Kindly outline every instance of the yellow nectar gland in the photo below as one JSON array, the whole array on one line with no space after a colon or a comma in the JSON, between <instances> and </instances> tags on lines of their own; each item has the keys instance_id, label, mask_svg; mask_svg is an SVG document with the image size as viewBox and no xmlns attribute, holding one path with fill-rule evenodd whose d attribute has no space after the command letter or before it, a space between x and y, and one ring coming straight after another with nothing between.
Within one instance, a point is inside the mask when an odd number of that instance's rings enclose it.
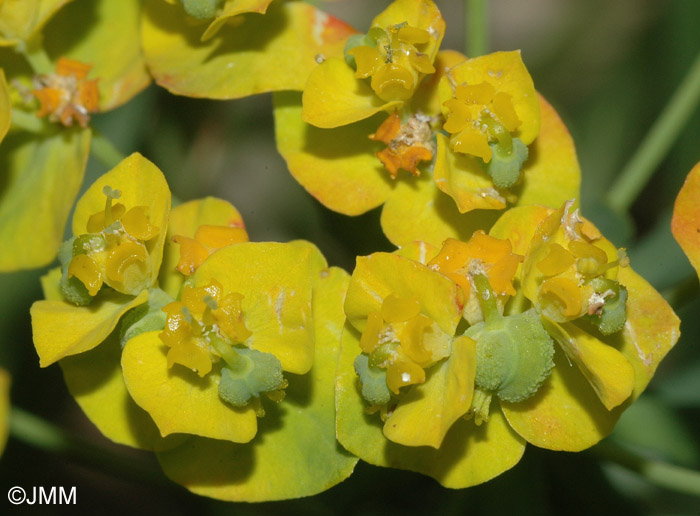
<instances>
[{"instance_id":1,"label":"yellow nectar gland","mask_svg":"<svg viewBox=\"0 0 700 516\"><path fill-rule=\"evenodd\" d=\"M193 274L197 269L206 259L210 255L217 250L232 244L248 241L248 236L246 231L243 227L235 226L201 225L197 229L193 238L177 235L173 236L173 241L180 245L180 258L176 270L187 276Z\"/></svg>"},{"instance_id":2,"label":"yellow nectar gland","mask_svg":"<svg viewBox=\"0 0 700 516\"><path fill-rule=\"evenodd\" d=\"M497 140L504 149L512 149L512 134L517 130L521 123L514 109L511 96L507 93L498 91L496 87L487 82L473 84L460 84L455 87L453 98L446 101L444 105L448 110L447 118L443 128L448 132L452 134L451 141L452 148L458 152L475 156L480 158L486 163L490 162L493 154L489 142Z\"/></svg>"},{"instance_id":3,"label":"yellow nectar gland","mask_svg":"<svg viewBox=\"0 0 700 516\"><path fill-rule=\"evenodd\" d=\"M68 267L68 277L76 277L87 289L91 296L95 296L104 283L122 293L135 295L149 286L151 279L151 267L149 253L145 243L157 236L160 230L149 222L147 206L135 206L127 211L125 205L118 203L113 205L112 201L120 197L120 192L107 186L103 189L106 196L105 209L90 216L86 225L87 232L75 238L73 245L73 256Z\"/></svg>"},{"instance_id":4,"label":"yellow nectar gland","mask_svg":"<svg viewBox=\"0 0 700 516\"><path fill-rule=\"evenodd\" d=\"M623 249L618 251L618 260L610 262L607 253L595 244L601 237L600 233L587 221L580 218L577 209L569 215L570 203L566 208L561 220L564 237L564 245L554 242L548 244L547 254L535 264L537 269L545 278L539 287L538 296L539 303L545 315L558 322L574 319L586 314L590 315L599 314L605 303L605 299L612 296L613 292L596 292L592 280L602 277L609 270L618 266L627 266L629 262Z\"/></svg>"},{"instance_id":5,"label":"yellow nectar gland","mask_svg":"<svg viewBox=\"0 0 700 516\"><path fill-rule=\"evenodd\" d=\"M385 30L374 26L367 35L376 42L376 46L362 45L353 48L347 52L354 57L356 65L356 78L371 78L371 87L383 101L406 100L410 98L419 82L422 74L430 74L435 72L430 56L420 51L433 37L428 31L402 23L397 25L392 25Z\"/></svg>"},{"instance_id":6,"label":"yellow nectar gland","mask_svg":"<svg viewBox=\"0 0 700 516\"><path fill-rule=\"evenodd\" d=\"M397 179L399 169L403 169L409 172L414 176L418 176L420 172L417 167L419 162L432 160L435 150L435 144L431 141L433 135L429 117L420 113L412 115L406 123L402 124L398 112L394 111L379 127L376 133L369 136L371 140L384 142L388 147L375 154L382 162L392 179Z\"/></svg>"},{"instance_id":7,"label":"yellow nectar gland","mask_svg":"<svg viewBox=\"0 0 700 516\"><path fill-rule=\"evenodd\" d=\"M87 80L87 75L92 66L62 56L58 61L56 67L56 73L47 75L39 75L34 78L34 89L31 93L40 101L40 110L36 113L38 117L49 116L49 120L54 122L59 121L67 128L76 120L83 128L87 127L91 113L97 112L99 108L99 94L96 80Z\"/></svg>"},{"instance_id":8,"label":"yellow nectar gland","mask_svg":"<svg viewBox=\"0 0 700 516\"><path fill-rule=\"evenodd\" d=\"M445 341L436 337L439 330L431 319L421 314L418 298L403 299L391 294L383 301L380 311L369 313L366 328L361 337L360 346L363 352L368 354L370 367L386 369L386 384L393 393L398 395L401 387L423 383L425 379L425 369L449 354Z\"/></svg>"},{"instance_id":9,"label":"yellow nectar gland","mask_svg":"<svg viewBox=\"0 0 700 516\"><path fill-rule=\"evenodd\" d=\"M492 237L479 230L474 233L469 241L465 243L455 239L447 239L438 254L428 263L429 267L441 273L449 278L462 288L468 300L472 289L472 274L485 274L495 294L500 296L516 294L513 282L519 263L523 261L523 256L512 253L512 246L509 240L504 240Z\"/></svg>"}]
</instances>

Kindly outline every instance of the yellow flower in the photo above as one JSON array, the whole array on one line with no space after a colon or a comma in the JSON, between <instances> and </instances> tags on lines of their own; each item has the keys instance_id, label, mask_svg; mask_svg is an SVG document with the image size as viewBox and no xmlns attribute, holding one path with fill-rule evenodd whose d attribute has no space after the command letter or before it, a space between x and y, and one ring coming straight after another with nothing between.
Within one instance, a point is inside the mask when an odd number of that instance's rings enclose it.
<instances>
[{"instance_id":1,"label":"yellow flower","mask_svg":"<svg viewBox=\"0 0 700 516\"><path fill-rule=\"evenodd\" d=\"M348 291L345 308L349 323L343 335L336 394L338 438L345 448L369 463L423 472L449 487L465 487L487 481L518 463L527 443L548 449L574 451L585 449L609 434L622 411L644 390L660 361L678 339L678 319L660 295L629 268L626 258L568 203L558 211L537 206L515 208L505 212L487 235L478 231L468 243L448 240L440 250L423 242L405 247L396 255L376 254L359 260ZM455 317L444 331L451 337L451 354L425 371L425 382L401 387L398 394L388 388L390 361L372 360L379 348L360 345L374 329L371 315L390 295L420 303L422 315L437 322L435 307L439 302L438 315ZM462 345L472 349L458 369L442 376ZM367 423L367 405L386 419L383 428ZM577 279L560 291L547 281ZM455 334L460 315L470 325L462 335ZM401 338L386 337L399 351L405 346ZM390 335L383 316L381 335ZM570 306L580 298L582 306L575 311ZM360 351L369 358L364 363L356 357Z\"/></svg>"},{"instance_id":2,"label":"yellow flower","mask_svg":"<svg viewBox=\"0 0 700 516\"><path fill-rule=\"evenodd\" d=\"M437 134L438 156L434 170L434 178L439 189L453 197L461 213L477 209L503 209L507 203L518 202L518 193L515 188L524 173L525 181L530 180L525 169L529 154L528 148L538 136L541 122L540 103L531 78L518 52L497 52L485 56L469 59L450 69L440 81L439 94L445 119L444 129L449 135ZM575 179L571 185L578 185Z\"/></svg>"},{"instance_id":3,"label":"yellow flower","mask_svg":"<svg viewBox=\"0 0 700 516\"><path fill-rule=\"evenodd\" d=\"M334 434L333 382L342 317L342 300L348 276L338 269L329 269L319 251L309 243L299 241L286 244L244 242L228 246L210 255L190 278L179 300L162 308L168 315L164 330L143 333L127 341L121 360L125 383L133 400L151 416L163 436L186 433L193 436L181 445L158 454L166 474L192 491L221 499L255 501L305 496L324 490L350 475L356 460L337 450ZM323 462L324 468L312 466Z\"/></svg>"},{"instance_id":4,"label":"yellow flower","mask_svg":"<svg viewBox=\"0 0 700 516\"><path fill-rule=\"evenodd\" d=\"M88 351L106 339L124 313L148 300L148 289L155 284L161 263L170 205L170 193L162 173L150 162L138 154L132 154L112 170L99 178L78 201L72 223L74 237L63 244L61 251L62 271L51 271L45 281L45 289L53 293L46 300L34 302L31 310L34 341L43 368L64 357ZM113 204L117 197L122 202Z\"/></svg>"},{"instance_id":5,"label":"yellow flower","mask_svg":"<svg viewBox=\"0 0 700 516\"><path fill-rule=\"evenodd\" d=\"M383 204L382 227L389 240L400 246L419 239L438 245L448 237L466 239L475 229L490 226L495 217L476 210L502 210L510 204L525 205L535 203L557 207L568 198L578 196L580 173L571 139L556 113L537 93L518 52L499 52L470 60L456 52L437 52L445 26L437 7L428 0L397 0L375 19L367 34L352 36L346 45L346 59L328 59L311 73L300 102L296 93L275 94L276 143L295 179L328 208L349 215L357 215ZM460 213L472 212L469 217L460 217Z\"/></svg>"},{"instance_id":6,"label":"yellow flower","mask_svg":"<svg viewBox=\"0 0 700 516\"><path fill-rule=\"evenodd\" d=\"M431 446L438 449L452 424L468 411L471 403L476 362L474 342L469 338L454 338L463 307L464 293L452 281L425 265L398 254L376 253L367 257L358 258L345 301L345 311L351 327L346 327L342 349L341 363L350 368L349 385L342 379L347 371L341 372L337 393L339 431L343 428L345 402L353 400L359 394L355 387L355 371L360 375L362 396L367 400L369 412L380 411L383 421L383 432L386 438L406 446ZM347 446L340 433L341 444Z\"/></svg>"},{"instance_id":7,"label":"yellow flower","mask_svg":"<svg viewBox=\"0 0 700 516\"><path fill-rule=\"evenodd\" d=\"M132 309L122 317L116 330L100 345L89 351L61 359L59 363L69 390L87 416L106 437L121 444L151 450L169 449L182 443L183 435L174 435L163 438L151 417L133 401L125 386L121 366L121 355L124 344L137 334L153 330L161 331L165 325L166 315L162 308L179 296L186 278L176 270L180 255L180 246L173 241L174 234L193 236L200 225L242 228L243 224L240 214L232 205L225 201L211 197L180 204L171 211L158 280L159 289L150 289L148 302ZM45 286L52 287L56 283L44 281ZM58 290L55 294L61 300L61 294Z\"/></svg>"},{"instance_id":8,"label":"yellow flower","mask_svg":"<svg viewBox=\"0 0 700 516\"><path fill-rule=\"evenodd\" d=\"M51 121L59 121L66 127L70 127L75 119L83 128L87 127L90 114L98 111L98 80L87 80L87 75L92 66L81 62L63 57L57 61L55 74L36 76L36 88L31 92L41 103L40 109L36 116L42 117L48 115Z\"/></svg>"},{"instance_id":9,"label":"yellow flower","mask_svg":"<svg viewBox=\"0 0 700 516\"><path fill-rule=\"evenodd\" d=\"M186 277L192 274L211 253L229 244L248 241L248 237L243 219L237 209L226 201L211 196L203 199L187 202L179 205L171 212L164 252L163 264L159 278L159 286L173 298L177 298L181 291Z\"/></svg>"},{"instance_id":10,"label":"yellow flower","mask_svg":"<svg viewBox=\"0 0 700 516\"><path fill-rule=\"evenodd\" d=\"M317 127L332 128L347 125L367 118L377 113L401 108L414 94L423 77L436 71L433 65L445 28L445 23L435 4L430 0L396 0L374 19L367 34L352 36L346 45L346 59L336 57L327 59L312 72L304 89L302 117L304 121Z\"/></svg>"}]
</instances>

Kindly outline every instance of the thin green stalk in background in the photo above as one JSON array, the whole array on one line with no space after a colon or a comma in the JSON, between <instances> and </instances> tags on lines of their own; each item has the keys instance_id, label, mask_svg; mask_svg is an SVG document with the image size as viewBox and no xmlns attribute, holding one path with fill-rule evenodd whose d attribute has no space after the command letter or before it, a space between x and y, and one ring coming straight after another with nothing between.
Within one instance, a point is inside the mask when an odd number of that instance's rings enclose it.
<instances>
[{"instance_id":1,"label":"thin green stalk in background","mask_svg":"<svg viewBox=\"0 0 700 516\"><path fill-rule=\"evenodd\" d=\"M151 464L134 457L124 456L117 451L113 451L69 434L60 428L44 420L37 416L16 407L11 408L9 430L12 437L38 449L84 463L132 481L145 482L156 485L170 485L159 471L153 468Z\"/></svg>"},{"instance_id":2,"label":"thin green stalk in background","mask_svg":"<svg viewBox=\"0 0 700 516\"><path fill-rule=\"evenodd\" d=\"M465 33L464 37L465 45L465 52L468 57L474 57L486 54L489 46L489 15L488 0L464 0L465 24Z\"/></svg>"},{"instance_id":3,"label":"thin green stalk in background","mask_svg":"<svg viewBox=\"0 0 700 516\"><path fill-rule=\"evenodd\" d=\"M90 148L90 153L104 165L109 169L113 168L121 162L126 156L120 151L106 138L100 133L93 129L93 131Z\"/></svg>"},{"instance_id":4,"label":"thin green stalk in background","mask_svg":"<svg viewBox=\"0 0 700 516\"><path fill-rule=\"evenodd\" d=\"M617 178L609 192L608 200L611 207L622 214L627 211L653 174L661 161L666 155L690 117L694 113L700 98L700 52L681 84L675 92L662 112L651 128L635 153Z\"/></svg>"},{"instance_id":5,"label":"thin green stalk in background","mask_svg":"<svg viewBox=\"0 0 700 516\"><path fill-rule=\"evenodd\" d=\"M605 460L611 461L637 473L651 484L678 492L700 497L700 472L661 461L640 456L614 442L612 439L607 439L596 446L593 450L598 456Z\"/></svg>"},{"instance_id":6,"label":"thin green stalk in background","mask_svg":"<svg viewBox=\"0 0 700 516\"><path fill-rule=\"evenodd\" d=\"M53 71L54 65L46 52L42 44L42 39L40 35L37 35L23 44L17 45L17 50L22 53L32 68L35 74L47 74Z\"/></svg>"}]
</instances>

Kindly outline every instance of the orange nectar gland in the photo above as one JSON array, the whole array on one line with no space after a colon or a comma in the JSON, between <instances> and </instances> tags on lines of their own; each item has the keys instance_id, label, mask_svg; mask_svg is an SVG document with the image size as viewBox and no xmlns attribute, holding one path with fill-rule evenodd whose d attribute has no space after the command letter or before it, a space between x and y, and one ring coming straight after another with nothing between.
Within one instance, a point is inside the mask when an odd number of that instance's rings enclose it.
<instances>
[{"instance_id":1,"label":"orange nectar gland","mask_svg":"<svg viewBox=\"0 0 700 516\"><path fill-rule=\"evenodd\" d=\"M399 389L408 385L424 383L426 377L424 369L450 354L444 341L436 337L439 330L431 319L421 314L419 300L415 297L403 299L391 294L384 299L380 311L369 313L366 328L361 337L360 346L363 352L369 355L368 365L372 368L386 370L386 385L395 395L399 395Z\"/></svg>"},{"instance_id":2,"label":"orange nectar gland","mask_svg":"<svg viewBox=\"0 0 700 516\"><path fill-rule=\"evenodd\" d=\"M594 244L602 236L589 222L581 219L577 210L569 214L570 204L565 210L561 222L564 229L565 243L566 247L556 242L549 243L546 256L535 264L540 273L545 277L540 286L538 294L538 301L545 315L558 322L574 319L584 315L600 315L607 299L618 296L621 286L614 280L596 281L603 277L608 270L620 266L626 266L630 263L623 248L618 251L618 259L609 263L607 252ZM599 287L605 287L601 293Z\"/></svg>"},{"instance_id":3,"label":"orange nectar gland","mask_svg":"<svg viewBox=\"0 0 700 516\"><path fill-rule=\"evenodd\" d=\"M248 236L246 231L243 227L233 226L201 225L197 229L193 238L177 235L173 236L173 241L180 245L180 258L176 269L184 275L188 276L194 273L197 269L206 259L210 255L217 250L232 244L248 241Z\"/></svg>"},{"instance_id":4,"label":"orange nectar gland","mask_svg":"<svg viewBox=\"0 0 700 516\"><path fill-rule=\"evenodd\" d=\"M370 84L375 93L384 101L406 100L411 97L423 74L430 74L435 72L430 56L420 51L433 37L428 31L408 25L404 23L390 26L385 30L375 26L360 41L370 44L361 44L347 50L346 53L354 59L356 67L355 78L371 78Z\"/></svg>"},{"instance_id":5,"label":"orange nectar gland","mask_svg":"<svg viewBox=\"0 0 700 516\"><path fill-rule=\"evenodd\" d=\"M418 176L420 172L417 167L420 161L431 161L435 152L435 145L432 141L433 132L430 125L431 117L419 113L412 115L406 123L402 124L398 112L394 111L379 127L375 134L368 136L371 140L383 142L388 146L380 152L375 153L389 173L392 179L397 179L399 169L403 169L409 172L414 176Z\"/></svg>"},{"instance_id":6,"label":"orange nectar gland","mask_svg":"<svg viewBox=\"0 0 700 516\"><path fill-rule=\"evenodd\" d=\"M96 80L87 80L87 75L92 66L62 56L58 61L56 67L56 73L47 75L39 75L34 78L34 89L31 93L40 101L40 108L36 115L40 118L47 115L52 122L60 121L64 126L70 127L75 120L84 128L88 125L90 113L98 112L99 107L98 102L99 94Z\"/></svg>"},{"instance_id":7,"label":"orange nectar gland","mask_svg":"<svg viewBox=\"0 0 700 516\"><path fill-rule=\"evenodd\" d=\"M445 241L440 251L428 264L430 268L445 275L461 287L468 300L472 289L472 283L471 279L474 274L485 274L495 294L502 296L516 294L513 283L518 266L523 260L523 256L512 253L512 246L509 240L504 240L492 237L479 230L474 233L467 243L450 238Z\"/></svg>"},{"instance_id":8,"label":"orange nectar gland","mask_svg":"<svg viewBox=\"0 0 700 516\"><path fill-rule=\"evenodd\" d=\"M151 279L149 253L145 243L159 234L159 229L150 223L148 217L148 206L135 206L127 211L124 205L119 203L113 205L112 201L120 197L120 192L106 185L103 191L106 197L105 209L90 216L85 227L88 232L75 238L73 242L72 257L67 270L69 278L75 277L85 286L91 296L95 296L104 283L122 293L134 295L148 287Z\"/></svg>"},{"instance_id":9,"label":"orange nectar gland","mask_svg":"<svg viewBox=\"0 0 700 516\"><path fill-rule=\"evenodd\" d=\"M259 397L263 394L277 403L283 399L287 382L284 378L281 363L274 355L247 348L243 344L252 334L244 323L242 305L243 295L235 292L224 295L222 284L213 279L208 285L197 287L185 286L180 301L171 302L163 308L167 315L165 327L159 337L168 348L167 359L168 369L179 363L203 377L212 372L214 363L221 363L218 390L219 398L235 407L243 407L252 402L259 417L265 416Z\"/></svg>"},{"instance_id":10,"label":"orange nectar gland","mask_svg":"<svg viewBox=\"0 0 700 516\"><path fill-rule=\"evenodd\" d=\"M489 145L490 141L497 141L508 153L512 147L512 133L517 130L521 123L514 109L511 96L504 92L499 92L492 84L485 82L473 84L461 84L456 86L453 98L446 101L444 105L448 110L447 118L443 128L448 132L452 134L451 141L452 148L458 152L475 156L481 158L486 164L491 160L493 152Z\"/></svg>"}]
</instances>

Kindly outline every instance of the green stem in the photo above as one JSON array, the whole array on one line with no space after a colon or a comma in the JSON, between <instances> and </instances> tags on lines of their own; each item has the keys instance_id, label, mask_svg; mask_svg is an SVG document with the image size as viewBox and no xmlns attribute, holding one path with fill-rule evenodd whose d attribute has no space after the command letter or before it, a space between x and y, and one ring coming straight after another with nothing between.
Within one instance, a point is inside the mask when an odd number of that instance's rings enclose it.
<instances>
[{"instance_id":1,"label":"green stem","mask_svg":"<svg viewBox=\"0 0 700 516\"><path fill-rule=\"evenodd\" d=\"M608 198L610 206L618 212L626 212L644 187L661 161L665 156L695 110L700 98L700 53L699 53L683 81L671 98L659 117L655 122L633 156L622 171L610 190Z\"/></svg>"},{"instance_id":2,"label":"green stem","mask_svg":"<svg viewBox=\"0 0 700 516\"><path fill-rule=\"evenodd\" d=\"M168 485L161 473L150 464L135 457L128 457L117 451L112 451L85 440L76 437L37 416L16 407L12 407L11 412L9 430L12 437L29 445L47 452L67 457L74 460L91 465L103 471L107 470L123 478L136 481L143 481L157 485Z\"/></svg>"},{"instance_id":3,"label":"green stem","mask_svg":"<svg viewBox=\"0 0 700 516\"><path fill-rule=\"evenodd\" d=\"M485 322L487 323L495 320L501 317L498 307L495 294L492 289L487 277L483 274L474 274L472 277L477 293L479 302Z\"/></svg>"},{"instance_id":4,"label":"green stem","mask_svg":"<svg viewBox=\"0 0 700 516\"><path fill-rule=\"evenodd\" d=\"M231 371L239 373L245 370L249 364L248 359L239 355L233 348L230 343L217 336L213 335L210 338L210 343L223 359Z\"/></svg>"},{"instance_id":5,"label":"green stem","mask_svg":"<svg viewBox=\"0 0 700 516\"><path fill-rule=\"evenodd\" d=\"M126 156L120 151L107 139L100 133L93 129L93 132L90 149L90 153L105 166L110 169L112 169L122 161Z\"/></svg>"},{"instance_id":6,"label":"green stem","mask_svg":"<svg viewBox=\"0 0 700 516\"><path fill-rule=\"evenodd\" d=\"M488 0L464 0L465 4L465 52L467 56L472 57L480 56L486 54L488 50L489 30L489 17Z\"/></svg>"},{"instance_id":7,"label":"green stem","mask_svg":"<svg viewBox=\"0 0 700 516\"><path fill-rule=\"evenodd\" d=\"M678 492L700 497L700 472L660 461L643 457L622 446L610 438L598 444L593 450L601 457L618 464L637 473L650 483Z\"/></svg>"},{"instance_id":8,"label":"green stem","mask_svg":"<svg viewBox=\"0 0 700 516\"><path fill-rule=\"evenodd\" d=\"M54 70L54 66L43 46L41 36L39 34L24 44L26 45L18 45L17 50L22 53L32 68L35 74L49 74Z\"/></svg>"}]
</instances>

